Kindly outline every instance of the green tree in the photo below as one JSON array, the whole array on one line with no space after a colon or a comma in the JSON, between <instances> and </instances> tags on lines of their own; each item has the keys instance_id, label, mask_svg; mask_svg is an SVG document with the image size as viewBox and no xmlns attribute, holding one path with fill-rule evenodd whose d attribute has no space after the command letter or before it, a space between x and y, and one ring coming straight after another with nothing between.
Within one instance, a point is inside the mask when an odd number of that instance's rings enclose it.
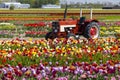
<instances>
[{"instance_id":1,"label":"green tree","mask_svg":"<svg viewBox=\"0 0 120 80\"><path fill-rule=\"evenodd\" d=\"M30 4L32 8L38 8L42 6L42 5L49 4L59 4L59 0L18 0L18 2L25 3L26 3Z\"/></svg>"},{"instance_id":2,"label":"green tree","mask_svg":"<svg viewBox=\"0 0 120 80\"><path fill-rule=\"evenodd\" d=\"M10 10L14 10L15 6L14 5L10 5L9 11Z\"/></svg>"}]
</instances>

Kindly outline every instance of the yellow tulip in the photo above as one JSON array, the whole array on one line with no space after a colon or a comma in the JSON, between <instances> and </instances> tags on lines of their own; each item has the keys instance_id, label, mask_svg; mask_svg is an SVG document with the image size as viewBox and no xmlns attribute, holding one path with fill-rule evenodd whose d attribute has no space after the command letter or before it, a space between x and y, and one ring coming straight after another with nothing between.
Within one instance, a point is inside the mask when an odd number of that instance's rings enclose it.
<instances>
[{"instance_id":1,"label":"yellow tulip","mask_svg":"<svg viewBox=\"0 0 120 80\"><path fill-rule=\"evenodd\" d=\"M32 38L27 39L30 41L32 41Z\"/></svg>"},{"instance_id":2,"label":"yellow tulip","mask_svg":"<svg viewBox=\"0 0 120 80\"><path fill-rule=\"evenodd\" d=\"M71 55L74 55L74 53L75 52L71 51Z\"/></svg>"},{"instance_id":3,"label":"yellow tulip","mask_svg":"<svg viewBox=\"0 0 120 80\"><path fill-rule=\"evenodd\" d=\"M6 51L1 54L5 57L8 55L8 51L7 53Z\"/></svg>"},{"instance_id":4,"label":"yellow tulip","mask_svg":"<svg viewBox=\"0 0 120 80\"><path fill-rule=\"evenodd\" d=\"M62 50L65 50L65 47L62 47Z\"/></svg>"},{"instance_id":5,"label":"yellow tulip","mask_svg":"<svg viewBox=\"0 0 120 80\"><path fill-rule=\"evenodd\" d=\"M71 50L74 51L75 51L75 47L71 47Z\"/></svg>"},{"instance_id":6,"label":"yellow tulip","mask_svg":"<svg viewBox=\"0 0 120 80\"><path fill-rule=\"evenodd\" d=\"M53 56L51 52L49 55L49 57L52 57Z\"/></svg>"},{"instance_id":7,"label":"yellow tulip","mask_svg":"<svg viewBox=\"0 0 120 80\"><path fill-rule=\"evenodd\" d=\"M64 56L65 57L68 55L65 53Z\"/></svg>"},{"instance_id":8,"label":"yellow tulip","mask_svg":"<svg viewBox=\"0 0 120 80\"><path fill-rule=\"evenodd\" d=\"M82 49L80 47L78 50L78 53L82 53Z\"/></svg>"},{"instance_id":9,"label":"yellow tulip","mask_svg":"<svg viewBox=\"0 0 120 80\"><path fill-rule=\"evenodd\" d=\"M20 47L20 44L17 44L18 47Z\"/></svg>"},{"instance_id":10,"label":"yellow tulip","mask_svg":"<svg viewBox=\"0 0 120 80\"><path fill-rule=\"evenodd\" d=\"M66 51L65 48L66 47L62 47L61 51L62 49L62 53L64 53Z\"/></svg>"},{"instance_id":11,"label":"yellow tulip","mask_svg":"<svg viewBox=\"0 0 120 80\"><path fill-rule=\"evenodd\" d=\"M71 50L71 48L67 48L67 50Z\"/></svg>"},{"instance_id":12,"label":"yellow tulip","mask_svg":"<svg viewBox=\"0 0 120 80\"><path fill-rule=\"evenodd\" d=\"M21 55L23 53L19 51L18 54Z\"/></svg>"},{"instance_id":13,"label":"yellow tulip","mask_svg":"<svg viewBox=\"0 0 120 80\"><path fill-rule=\"evenodd\" d=\"M34 57L37 53L36 52L32 52L32 53Z\"/></svg>"}]
</instances>

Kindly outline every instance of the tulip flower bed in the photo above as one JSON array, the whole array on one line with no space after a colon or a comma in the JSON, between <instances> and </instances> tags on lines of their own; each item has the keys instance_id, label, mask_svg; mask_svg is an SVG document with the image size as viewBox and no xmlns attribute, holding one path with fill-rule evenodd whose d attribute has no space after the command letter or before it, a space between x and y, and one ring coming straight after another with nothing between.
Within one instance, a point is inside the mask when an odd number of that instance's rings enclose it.
<instances>
[{"instance_id":1,"label":"tulip flower bed","mask_svg":"<svg viewBox=\"0 0 120 80\"><path fill-rule=\"evenodd\" d=\"M100 36L111 36L120 37L120 22L118 21L116 22L100 22L99 25L101 26L100 29Z\"/></svg>"},{"instance_id":2,"label":"tulip flower bed","mask_svg":"<svg viewBox=\"0 0 120 80\"><path fill-rule=\"evenodd\" d=\"M31 37L38 38L43 37L45 36L47 32L51 31L51 22L49 21L43 21L45 22L41 21L30 21L24 22L26 21L22 22L24 21L12 21L8 23L0 23L0 38L6 38L21 37ZM116 22L102 22L98 23L100 24L100 37L103 37L114 36L117 37L115 38L120 37L120 30L119 25L120 27L120 22L118 21Z\"/></svg>"},{"instance_id":3,"label":"tulip flower bed","mask_svg":"<svg viewBox=\"0 0 120 80\"><path fill-rule=\"evenodd\" d=\"M100 36L102 37L106 37L111 36L120 37L119 35L120 33L120 27L113 27L115 26L111 27L107 27L101 26L103 27L99 27L101 28L100 31Z\"/></svg>"},{"instance_id":4,"label":"tulip flower bed","mask_svg":"<svg viewBox=\"0 0 120 80\"><path fill-rule=\"evenodd\" d=\"M53 80L51 79L58 80L80 80L84 79L93 80L93 79L98 80L120 79L120 39L112 38L101 38L92 40L92 39L87 40L85 39L73 40L75 39L64 39L62 38L51 40L46 41L45 39L30 39L28 40L22 39L16 38L18 39L6 40L1 40L0 43L0 78L3 80Z\"/></svg>"},{"instance_id":5,"label":"tulip flower bed","mask_svg":"<svg viewBox=\"0 0 120 80\"><path fill-rule=\"evenodd\" d=\"M48 23L44 22L39 22L37 23L32 23L24 24L24 25L26 29L25 33L25 37L44 37L49 30L50 32L51 27L49 26L48 28Z\"/></svg>"},{"instance_id":6,"label":"tulip flower bed","mask_svg":"<svg viewBox=\"0 0 120 80\"><path fill-rule=\"evenodd\" d=\"M3 21L8 21L15 20L15 21L19 20L23 21L34 20L42 20L40 21L47 20L57 20L61 18L63 18L64 13L64 9L17 9L12 11L10 10L0 10L0 20ZM105 11L107 10L102 9L96 10L97 9L93 9L93 16L94 14L93 18L100 20L120 20L120 11L118 10L110 10L112 9ZM72 9L68 9L68 14L67 14L69 18L73 16L76 16L76 18L79 18L80 10L81 9L74 9L70 8ZM83 9L83 16L86 16L88 19L89 17L90 10L88 9Z\"/></svg>"},{"instance_id":7,"label":"tulip flower bed","mask_svg":"<svg viewBox=\"0 0 120 80\"><path fill-rule=\"evenodd\" d=\"M51 29L51 23L49 22L39 22L35 23L30 23L24 24L25 28L26 28L25 35L27 37L35 37L33 38L37 37L35 38L39 37L37 38L42 37L44 37L48 31L49 32ZM120 28L119 25L120 27L120 22L101 22L99 23L100 27L100 37L106 37L111 36L120 37L120 34L119 36L120 32Z\"/></svg>"},{"instance_id":8,"label":"tulip flower bed","mask_svg":"<svg viewBox=\"0 0 120 80\"><path fill-rule=\"evenodd\" d=\"M0 38L12 38L14 36L12 35L15 30L16 30L16 26L10 23L2 23L4 22L0 23Z\"/></svg>"}]
</instances>

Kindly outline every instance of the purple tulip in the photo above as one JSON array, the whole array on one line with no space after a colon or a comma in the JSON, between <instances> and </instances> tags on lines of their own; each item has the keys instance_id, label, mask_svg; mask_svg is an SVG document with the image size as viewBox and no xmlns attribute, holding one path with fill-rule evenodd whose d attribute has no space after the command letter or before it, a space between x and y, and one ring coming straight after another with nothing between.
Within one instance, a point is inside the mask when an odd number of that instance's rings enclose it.
<instances>
[{"instance_id":1,"label":"purple tulip","mask_svg":"<svg viewBox=\"0 0 120 80\"><path fill-rule=\"evenodd\" d=\"M24 72L28 71L27 70L27 68L23 67L21 70Z\"/></svg>"},{"instance_id":2,"label":"purple tulip","mask_svg":"<svg viewBox=\"0 0 120 80\"><path fill-rule=\"evenodd\" d=\"M109 77L108 76L104 76L104 78L105 80L109 80Z\"/></svg>"}]
</instances>

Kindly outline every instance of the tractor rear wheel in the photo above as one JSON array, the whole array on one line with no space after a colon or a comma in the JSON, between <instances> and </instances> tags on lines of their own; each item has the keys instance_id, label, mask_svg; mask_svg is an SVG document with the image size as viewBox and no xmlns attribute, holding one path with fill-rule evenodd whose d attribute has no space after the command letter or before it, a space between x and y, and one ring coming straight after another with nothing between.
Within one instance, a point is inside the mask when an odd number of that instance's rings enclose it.
<instances>
[{"instance_id":1,"label":"tractor rear wheel","mask_svg":"<svg viewBox=\"0 0 120 80\"><path fill-rule=\"evenodd\" d=\"M91 22L91 23L87 25L85 29L84 36L85 38L89 38L93 39L98 38L100 33L100 29L99 25L95 22Z\"/></svg>"},{"instance_id":2,"label":"tractor rear wheel","mask_svg":"<svg viewBox=\"0 0 120 80\"><path fill-rule=\"evenodd\" d=\"M45 37L46 40L51 39L55 39L57 37L55 33L53 32L48 32Z\"/></svg>"}]
</instances>

